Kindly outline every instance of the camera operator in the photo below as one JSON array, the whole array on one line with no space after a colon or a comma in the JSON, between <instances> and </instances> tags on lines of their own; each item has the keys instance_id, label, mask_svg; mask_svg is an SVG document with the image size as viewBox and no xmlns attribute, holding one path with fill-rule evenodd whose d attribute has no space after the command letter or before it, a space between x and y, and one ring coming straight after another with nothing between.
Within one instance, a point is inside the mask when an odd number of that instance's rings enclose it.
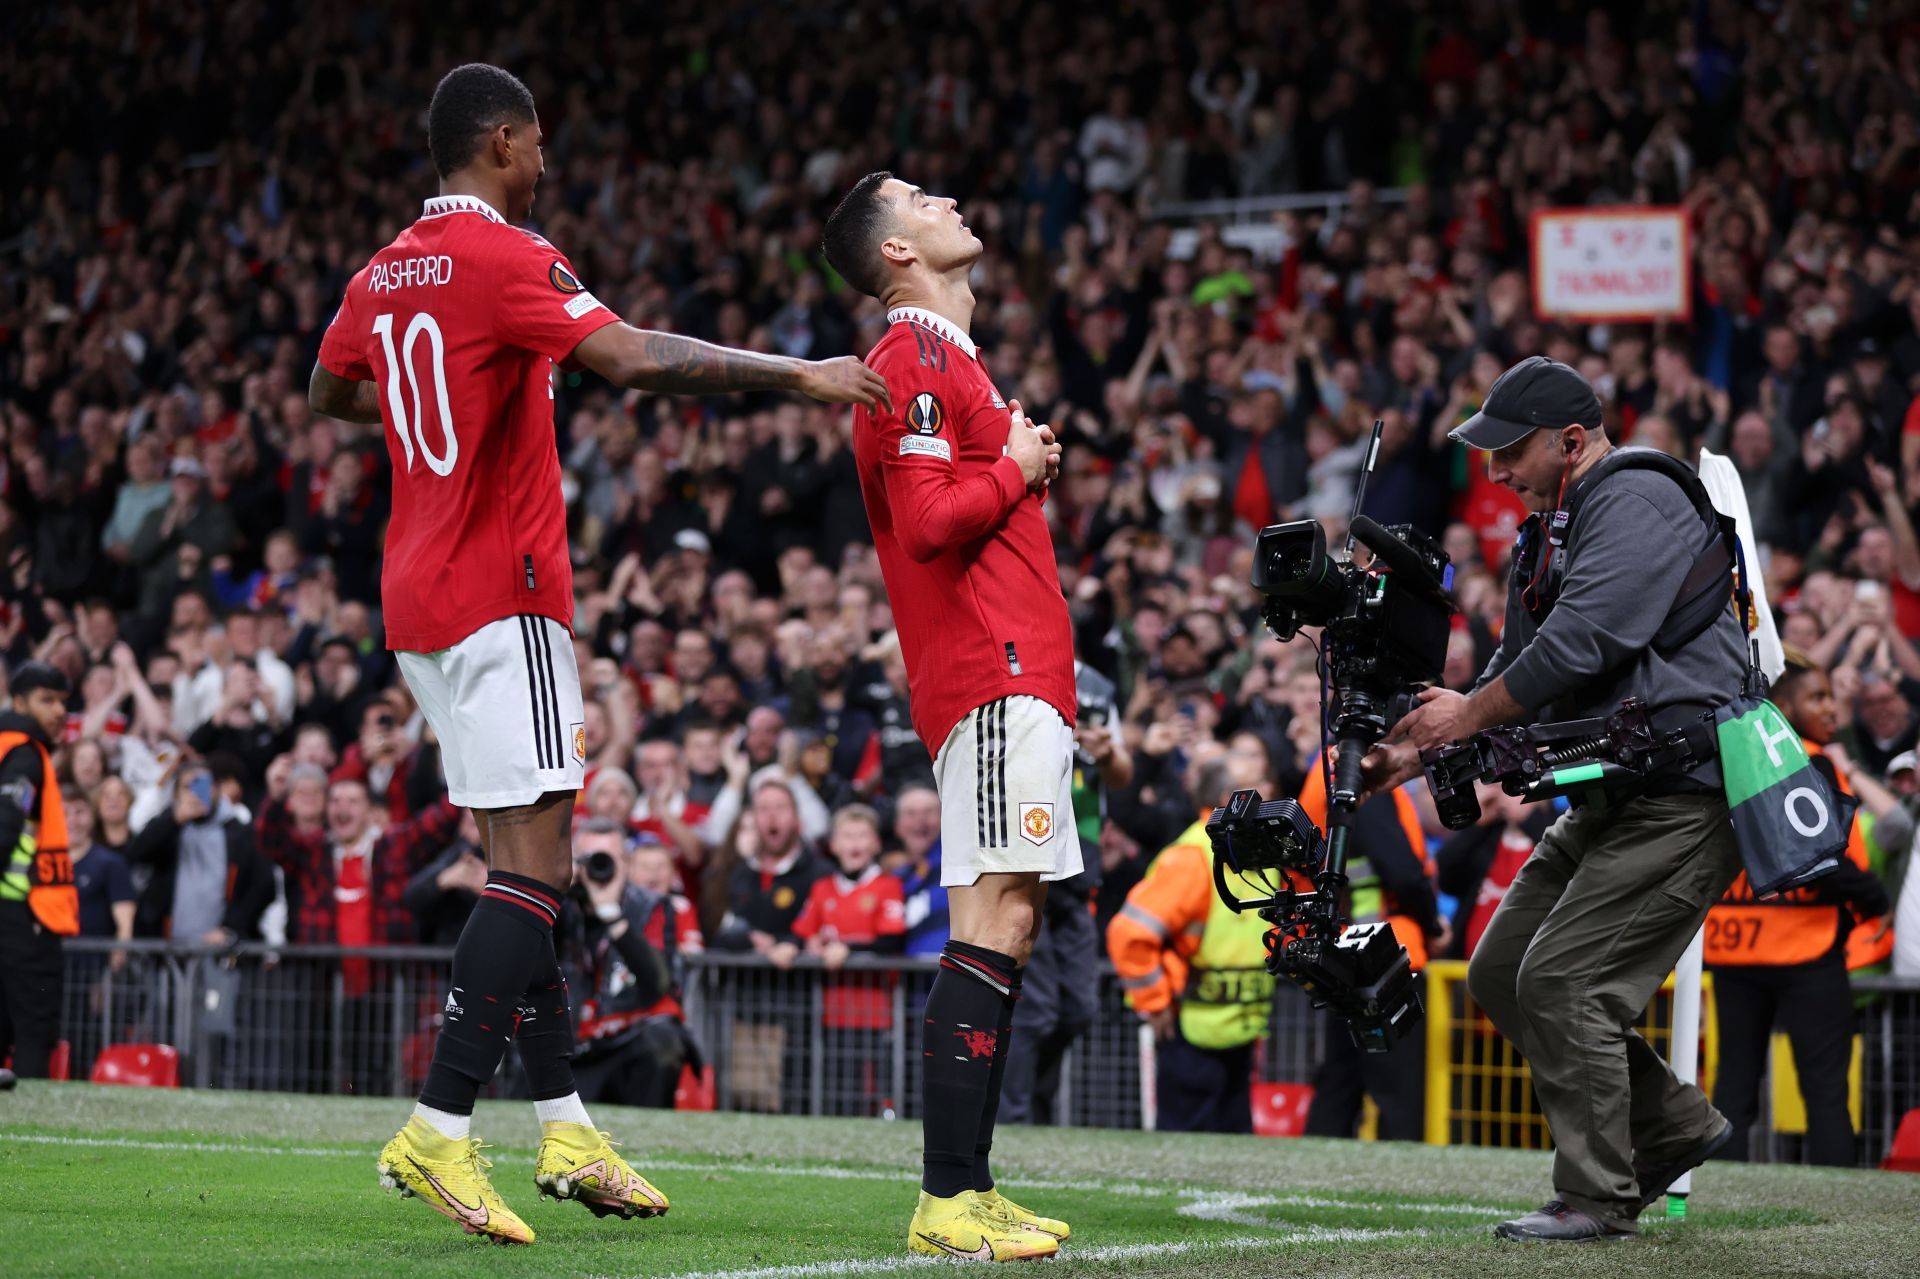
<instances>
[{"instance_id":1,"label":"camera operator","mask_svg":"<svg viewBox=\"0 0 1920 1279\"><path fill-rule=\"evenodd\" d=\"M1731 1127L1696 1086L1679 1082L1632 1026L1741 865L1717 761L1600 802L1577 797L1520 870L1470 960L1470 993L1531 1064L1534 1086L1556 1143L1553 1197L1544 1207L1495 1228L1500 1237L1547 1242L1631 1237L1640 1211L1725 1142ZM1559 362L1534 356L1509 369L1491 388L1480 412L1453 432L1453 438L1489 453L1488 476L1517 494L1533 512L1516 545L1501 645L1469 695L1432 688L1366 760L1371 791L1418 775L1419 754L1510 721L1549 721L1610 714L1628 694L1645 700L1659 732L1680 728L1740 695L1747 663L1745 640L1724 571L1699 584L1720 540L1696 480L1661 468L1641 449L1617 456L1604 431L1600 400L1586 379Z\"/></svg>"},{"instance_id":2,"label":"camera operator","mask_svg":"<svg viewBox=\"0 0 1920 1279\"><path fill-rule=\"evenodd\" d=\"M631 883L627 878L624 834L616 822L596 817L585 822L575 836L575 877L556 937L562 967L568 977L578 1046L572 1064L582 1100L670 1108L682 1066L692 1057L691 1043L676 1016L672 902Z\"/></svg>"}]
</instances>

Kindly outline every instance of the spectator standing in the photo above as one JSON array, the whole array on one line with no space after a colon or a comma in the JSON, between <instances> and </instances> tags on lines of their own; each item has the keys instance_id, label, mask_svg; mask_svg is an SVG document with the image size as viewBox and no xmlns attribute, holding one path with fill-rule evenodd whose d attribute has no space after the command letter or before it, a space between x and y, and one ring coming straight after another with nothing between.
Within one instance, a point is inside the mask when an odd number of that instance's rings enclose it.
<instances>
[{"instance_id":1,"label":"spectator standing","mask_svg":"<svg viewBox=\"0 0 1920 1279\"><path fill-rule=\"evenodd\" d=\"M214 775L203 763L184 766L177 777L170 806L142 827L127 849L127 861L133 869L148 868L151 877L136 909L136 931L139 935L216 946L260 938L260 919L275 895L273 868L257 851L254 835L236 807L216 791Z\"/></svg>"},{"instance_id":2,"label":"spectator standing","mask_svg":"<svg viewBox=\"0 0 1920 1279\"><path fill-rule=\"evenodd\" d=\"M940 806L937 792L930 784L910 783L897 792L893 831L904 861L896 872L902 880L906 927L904 952L909 956L937 957L950 938L949 902L940 877Z\"/></svg>"},{"instance_id":3,"label":"spectator standing","mask_svg":"<svg viewBox=\"0 0 1920 1279\"><path fill-rule=\"evenodd\" d=\"M795 946L794 926L814 883L825 871L801 833L799 809L786 779L776 771L762 771L751 784L752 800L747 818L749 851L744 850L726 878L726 911L709 944L716 950L751 951L770 958L778 945Z\"/></svg>"},{"instance_id":4,"label":"spectator standing","mask_svg":"<svg viewBox=\"0 0 1920 1279\"><path fill-rule=\"evenodd\" d=\"M485 887L488 872L485 855L471 809L462 811L455 841L410 878L402 900L416 920L419 940L425 944L447 946L454 944Z\"/></svg>"},{"instance_id":5,"label":"spectator standing","mask_svg":"<svg viewBox=\"0 0 1920 1279\"><path fill-rule=\"evenodd\" d=\"M94 843L97 822L95 803L80 800L68 806L66 812L76 892L79 900L79 936L125 940L133 938L137 896L128 863L118 852ZM115 951L109 963L116 972L125 966L125 952Z\"/></svg>"},{"instance_id":6,"label":"spectator standing","mask_svg":"<svg viewBox=\"0 0 1920 1279\"><path fill-rule=\"evenodd\" d=\"M829 1072L835 1081L827 1113L842 1115L875 1115L898 1102L884 1097L883 1063L888 1059L895 973L840 972L853 954L898 955L905 936L905 912L900 880L884 873L878 863L882 839L878 816L866 805L852 804L836 812L827 849L836 868L815 880L793 929L794 939L828 971L822 1012ZM776 954L775 964L791 963L791 953Z\"/></svg>"}]
</instances>

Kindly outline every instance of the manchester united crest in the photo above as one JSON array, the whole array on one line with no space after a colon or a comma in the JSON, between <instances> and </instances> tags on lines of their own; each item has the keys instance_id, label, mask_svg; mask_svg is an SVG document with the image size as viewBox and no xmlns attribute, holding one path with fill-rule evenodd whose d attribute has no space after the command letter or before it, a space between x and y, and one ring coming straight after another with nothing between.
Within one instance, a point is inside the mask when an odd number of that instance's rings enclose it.
<instances>
[{"instance_id":1,"label":"manchester united crest","mask_svg":"<svg viewBox=\"0 0 1920 1279\"><path fill-rule=\"evenodd\" d=\"M1049 840L1053 832L1052 803L1027 803L1020 807L1020 828L1023 838L1036 845L1043 845Z\"/></svg>"}]
</instances>

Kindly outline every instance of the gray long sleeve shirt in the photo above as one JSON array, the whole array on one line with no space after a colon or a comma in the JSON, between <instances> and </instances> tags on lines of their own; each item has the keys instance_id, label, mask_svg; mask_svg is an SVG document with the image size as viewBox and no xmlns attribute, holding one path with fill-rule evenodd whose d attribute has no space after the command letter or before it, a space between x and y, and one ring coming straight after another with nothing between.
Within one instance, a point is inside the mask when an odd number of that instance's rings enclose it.
<instances>
[{"instance_id":1,"label":"gray long sleeve shirt","mask_svg":"<svg viewBox=\"0 0 1920 1279\"><path fill-rule=\"evenodd\" d=\"M1522 582L1511 576L1501 643L1475 688L1504 674L1508 692L1540 722L1608 715L1629 695L1646 701L1658 729L1674 728L1733 699L1740 692L1747 656L1736 608L1731 603L1708 629L1670 655L1656 653L1651 640L1666 618L1695 559L1714 537L1686 494L1671 478L1648 470L1624 469L1610 476L1587 496L1568 532L1566 568L1557 601L1544 622L1537 625L1521 601ZM1717 786L1718 765L1712 763L1689 773L1694 780Z\"/></svg>"}]
</instances>

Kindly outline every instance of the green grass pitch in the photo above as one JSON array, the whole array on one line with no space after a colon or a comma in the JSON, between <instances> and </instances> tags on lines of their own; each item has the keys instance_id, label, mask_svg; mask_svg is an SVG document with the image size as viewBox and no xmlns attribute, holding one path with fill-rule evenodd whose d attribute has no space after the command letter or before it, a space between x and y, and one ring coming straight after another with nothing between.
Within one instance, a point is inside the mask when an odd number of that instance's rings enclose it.
<instances>
[{"instance_id":1,"label":"green grass pitch","mask_svg":"<svg viewBox=\"0 0 1920 1279\"><path fill-rule=\"evenodd\" d=\"M680 1276L775 1279L908 1273L944 1263L906 1257L903 1233L915 1198L918 1124L596 1109L595 1117L672 1199L672 1214L658 1221L600 1221L577 1205L538 1200L530 1179L537 1128L528 1104L485 1103L475 1131L494 1143L494 1182L540 1236L530 1249L491 1249L424 1207L380 1192L373 1155L406 1115L409 1103L27 1083L0 1098L0 1202L6 1225L0 1274L80 1276L377 1275ZM1404 1276L1753 1275L1912 1276L1920 1273L1920 1177L1865 1172L1715 1165L1698 1174L1688 1220L1653 1222L1639 1241L1599 1247L1527 1247L1493 1240L1490 1224L1547 1198L1549 1155L1416 1146L1039 1129L1001 1132L995 1158L1004 1190L1030 1207L1070 1220L1076 1235L1054 1266L1079 1274L1208 1276Z\"/></svg>"}]
</instances>

